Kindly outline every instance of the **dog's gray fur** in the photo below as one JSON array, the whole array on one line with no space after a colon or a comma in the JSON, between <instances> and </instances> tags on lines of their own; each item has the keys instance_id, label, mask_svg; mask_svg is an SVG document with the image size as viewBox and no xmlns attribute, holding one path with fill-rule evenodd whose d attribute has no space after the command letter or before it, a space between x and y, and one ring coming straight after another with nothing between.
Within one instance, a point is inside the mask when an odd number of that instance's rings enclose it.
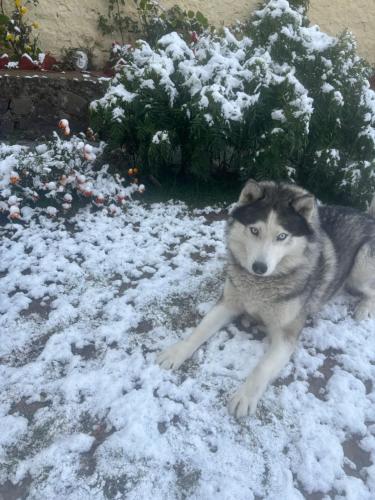
<instances>
[{"instance_id":1,"label":"dog's gray fur","mask_svg":"<svg viewBox=\"0 0 375 500\"><path fill-rule=\"evenodd\" d=\"M214 308L206 315L190 337L171 346L159 355L158 362L162 367L176 369L203 343L222 327L236 317L246 313L264 326L270 338L270 347L248 378L230 400L229 409L238 418L254 412L258 402L270 381L276 377L289 360L307 317L313 314L345 284L362 295L355 313L357 319L362 320L375 315L375 195L367 215L351 208L332 206L318 206L314 197L302 188L291 184L268 182L256 182L250 179L243 189L236 207L231 212L227 226L227 244L228 252L227 277L222 297Z\"/></svg>"}]
</instances>

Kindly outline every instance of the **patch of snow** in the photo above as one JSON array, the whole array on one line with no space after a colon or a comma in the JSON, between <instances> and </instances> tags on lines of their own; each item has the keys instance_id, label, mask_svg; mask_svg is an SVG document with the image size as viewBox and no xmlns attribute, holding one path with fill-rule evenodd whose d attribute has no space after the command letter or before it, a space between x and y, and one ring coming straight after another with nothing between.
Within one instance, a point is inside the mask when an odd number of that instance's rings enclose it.
<instances>
[{"instance_id":1,"label":"patch of snow","mask_svg":"<svg viewBox=\"0 0 375 500\"><path fill-rule=\"evenodd\" d=\"M329 48L334 46L337 44L338 38L330 36L320 30L319 26L315 25L316 26L304 27L300 27L299 30L304 42L305 47L311 52L323 52Z\"/></svg>"},{"instance_id":2,"label":"patch of snow","mask_svg":"<svg viewBox=\"0 0 375 500\"><path fill-rule=\"evenodd\" d=\"M279 121L283 123L287 121L283 110L274 110L271 114L271 118L274 120Z\"/></svg>"},{"instance_id":3,"label":"patch of snow","mask_svg":"<svg viewBox=\"0 0 375 500\"><path fill-rule=\"evenodd\" d=\"M152 139L152 143L155 144L159 144L162 142L168 142L169 144L169 138L168 131L159 131L155 133Z\"/></svg>"},{"instance_id":4,"label":"patch of snow","mask_svg":"<svg viewBox=\"0 0 375 500\"><path fill-rule=\"evenodd\" d=\"M219 332L176 373L161 370L155 363L156 352L189 333L199 319L221 295L225 252L224 221L211 219L209 213L219 213L219 209L190 210L182 203L144 205L134 202L116 218L84 208L66 225L62 219L40 216L40 221L34 218L27 226L9 224L2 231L0 271L0 348L2 389L0 395L0 461L8 467L0 469L0 483L8 479L15 484L30 475L32 480L29 498L104 499L110 492L113 497L135 499L214 498L246 500L257 497L293 500L318 491L330 497L334 491L343 498L374 499L375 483L372 479L373 464L356 477L347 474L344 441L358 435L358 445L375 460L375 391L370 382L375 378L375 321L356 322L350 317L348 297L338 297L321 311L313 326L306 326L292 361L286 366L278 383L269 387L254 417L238 422L228 415L226 405L227 397L240 383L265 349L265 342L253 330L246 332L234 324ZM325 374L328 381L317 394L309 388Z\"/></svg>"}]
</instances>

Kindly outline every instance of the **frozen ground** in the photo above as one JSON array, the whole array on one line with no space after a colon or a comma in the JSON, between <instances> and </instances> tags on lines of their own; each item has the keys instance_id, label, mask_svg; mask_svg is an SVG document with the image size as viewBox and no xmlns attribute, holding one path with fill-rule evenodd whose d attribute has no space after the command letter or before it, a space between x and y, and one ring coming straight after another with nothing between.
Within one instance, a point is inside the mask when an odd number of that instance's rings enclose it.
<instances>
[{"instance_id":1,"label":"frozen ground","mask_svg":"<svg viewBox=\"0 0 375 500\"><path fill-rule=\"evenodd\" d=\"M355 299L344 296L327 305L312 325L305 327L299 348L277 383L269 388L254 417L238 422L228 415L225 402L265 349L262 336L237 324L222 331L176 374L160 370L154 363L156 352L187 333L220 294L224 253L222 213L208 210L190 212L182 204L161 204L150 207L134 204L121 216L113 218L83 210L66 225L49 219L5 230L1 244L0 277L0 384L0 499L69 500L119 498L147 500L190 499L280 500L336 498L365 500L375 498L375 390L373 384L375 369L375 321L355 323L350 316Z\"/></svg>"}]
</instances>

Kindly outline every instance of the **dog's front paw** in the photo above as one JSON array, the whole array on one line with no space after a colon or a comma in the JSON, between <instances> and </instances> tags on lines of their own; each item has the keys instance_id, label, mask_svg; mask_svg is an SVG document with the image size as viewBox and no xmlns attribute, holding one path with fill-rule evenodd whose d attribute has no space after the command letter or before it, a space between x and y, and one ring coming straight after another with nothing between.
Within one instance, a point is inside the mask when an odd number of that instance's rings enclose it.
<instances>
[{"instance_id":1,"label":"dog's front paw","mask_svg":"<svg viewBox=\"0 0 375 500\"><path fill-rule=\"evenodd\" d=\"M157 361L161 368L175 370L179 368L185 360L189 358L192 354L191 350L185 340L175 343L174 344L160 353L157 357Z\"/></svg>"},{"instance_id":2,"label":"dog's front paw","mask_svg":"<svg viewBox=\"0 0 375 500\"><path fill-rule=\"evenodd\" d=\"M259 399L260 399L261 395L252 390L245 384L244 384L234 393L229 402L229 411L234 417L239 418L245 417L249 415L253 415L255 413Z\"/></svg>"}]
</instances>

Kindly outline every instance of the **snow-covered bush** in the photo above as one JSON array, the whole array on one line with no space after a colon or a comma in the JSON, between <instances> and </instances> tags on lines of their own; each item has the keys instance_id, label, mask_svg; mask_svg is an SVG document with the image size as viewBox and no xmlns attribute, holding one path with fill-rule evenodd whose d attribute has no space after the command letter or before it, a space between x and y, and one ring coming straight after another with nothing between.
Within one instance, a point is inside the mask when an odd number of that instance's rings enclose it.
<instances>
[{"instance_id":1,"label":"snow-covered bush","mask_svg":"<svg viewBox=\"0 0 375 500\"><path fill-rule=\"evenodd\" d=\"M239 30L224 29L222 35L206 34L188 45L176 32L161 37L155 49L141 41L128 54L126 64L114 78L105 96L91 104L93 125L109 143L109 147L119 147L155 176L176 172L207 178L214 173L233 171L244 177L292 179L312 190L323 199L363 204L375 187L374 167L375 149L375 95L368 85L369 70L365 62L357 56L355 42L348 32L337 38L326 35L316 26L310 26L306 14L307 0L270 0Z\"/></svg>"},{"instance_id":2,"label":"snow-covered bush","mask_svg":"<svg viewBox=\"0 0 375 500\"><path fill-rule=\"evenodd\" d=\"M52 217L60 214L69 213L75 201L79 199L88 201L101 208L111 215L116 215L119 211L121 206L127 203L133 192L142 192L145 186L127 182L117 174L110 174L108 165L97 167L94 162L103 151L104 143L96 146L89 144L84 135L80 137L74 136L66 140L60 138L55 132L52 140L45 144L41 144L33 148L18 146L9 146L0 143L0 214L12 220L29 219L34 212L35 208L41 209Z\"/></svg>"}]
</instances>

